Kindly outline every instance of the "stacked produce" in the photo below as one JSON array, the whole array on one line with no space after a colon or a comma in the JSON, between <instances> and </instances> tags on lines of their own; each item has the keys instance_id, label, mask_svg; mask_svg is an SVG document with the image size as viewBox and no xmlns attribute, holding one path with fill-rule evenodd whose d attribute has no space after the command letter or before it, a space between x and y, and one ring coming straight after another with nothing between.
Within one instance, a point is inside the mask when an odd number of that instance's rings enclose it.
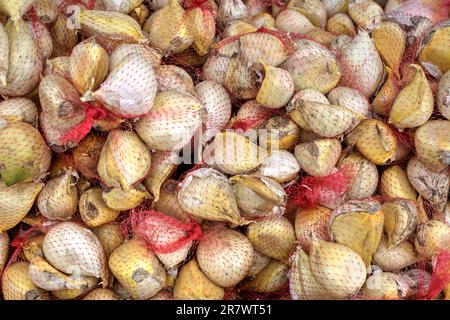
<instances>
[{"instance_id":1,"label":"stacked produce","mask_svg":"<svg viewBox=\"0 0 450 320\"><path fill-rule=\"evenodd\" d=\"M450 23L448 0L155 0L0 0L0 295L3 300L234 299L450 299Z\"/></svg>"}]
</instances>

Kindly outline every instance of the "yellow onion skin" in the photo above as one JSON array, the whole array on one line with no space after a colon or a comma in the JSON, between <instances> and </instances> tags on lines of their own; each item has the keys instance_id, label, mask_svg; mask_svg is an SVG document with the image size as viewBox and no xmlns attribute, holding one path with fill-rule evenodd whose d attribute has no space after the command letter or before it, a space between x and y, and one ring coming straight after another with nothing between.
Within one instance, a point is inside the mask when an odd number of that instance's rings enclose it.
<instances>
[{"instance_id":1,"label":"yellow onion skin","mask_svg":"<svg viewBox=\"0 0 450 320\"><path fill-rule=\"evenodd\" d=\"M37 46L34 40L30 25L22 20L17 20L15 26L11 20L7 24L5 29L8 35L9 49L9 64L6 79L3 84L0 81L0 94L15 97L23 96L29 93L35 88L38 83L40 74L43 69L43 62L38 50Z\"/></svg>"},{"instance_id":2,"label":"yellow onion skin","mask_svg":"<svg viewBox=\"0 0 450 320\"><path fill-rule=\"evenodd\" d=\"M192 45L197 53L201 56L207 55L209 51L214 42L214 38L216 33L216 26L214 13L209 9L205 9L198 7L188 10L186 18L184 18L188 20L188 29L192 33L193 41Z\"/></svg>"},{"instance_id":3,"label":"yellow onion skin","mask_svg":"<svg viewBox=\"0 0 450 320\"><path fill-rule=\"evenodd\" d=\"M288 282L288 278L289 266L282 262L272 259L255 277L244 282L240 288L245 291L249 291L259 293L265 293L278 292L283 289Z\"/></svg>"},{"instance_id":4,"label":"yellow onion skin","mask_svg":"<svg viewBox=\"0 0 450 320\"><path fill-rule=\"evenodd\" d=\"M87 285L80 289L66 289L54 291L53 290L52 295L56 298L60 300L74 300L80 298L84 296L90 291L97 287L98 285L98 281L99 280L94 277L84 277L87 283Z\"/></svg>"},{"instance_id":5,"label":"yellow onion skin","mask_svg":"<svg viewBox=\"0 0 450 320\"><path fill-rule=\"evenodd\" d=\"M355 36L356 32L356 29L354 24L350 17L347 14L343 13L337 13L337 14L329 18L327 22L327 31L337 35L341 35L342 34L347 35L351 37Z\"/></svg>"},{"instance_id":6,"label":"yellow onion skin","mask_svg":"<svg viewBox=\"0 0 450 320\"><path fill-rule=\"evenodd\" d=\"M160 195L160 191L161 187L168 178L173 174L177 167L178 155L173 152L161 152L157 151L152 153L152 164L148 175L145 180L145 185L150 192L153 196L154 202L158 201Z\"/></svg>"},{"instance_id":7,"label":"yellow onion skin","mask_svg":"<svg viewBox=\"0 0 450 320\"><path fill-rule=\"evenodd\" d=\"M446 120L430 120L415 130L414 142L418 158L422 162L432 171L438 172L448 168L450 161L450 121Z\"/></svg>"},{"instance_id":8,"label":"yellow onion skin","mask_svg":"<svg viewBox=\"0 0 450 320\"><path fill-rule=\"evenodd\" d=\"M113 130L109 134L100 154L97 166L97 171L101 179L110 187L121 188L126 191L130 190L133 186L144 178L147 174L151 165L151 156L149 151L145 145L133 131Z\"/></svg>"},{"instance_id":9,"label":"yellow onion skin","mask_svg":"<svg viewBox=\"0 0 450 320\"><path fill-rule=\"evenodd\" d=\"M70 59L70 75L73 83L78 90L83 96L95 90L103 81L107 76L109 65L109 58L105 49L95 42L95 38L93 39L89 39L78 44L73 50Z\"/></svg>"},{"instance_id":10,"label":"yellow onion skin","mask_svg":"<svg viewBox=\"0 0 450 320\"><path fill-rule=\"evenodd\" d=\"M147 246L144 240L139 238L132 238L115 249L111 255L109 261L109 266L111 271L120 282L130 293L133 299L142 300L149 299L158 293L163 287L165 283L166 273L162 265L158 260L156 256Z\"/></svg>"},{"instance_id":11,"label":"yellow onion skin","mask_svg":"<svg viewBox=\"0 0 450 320\"><path fill-rule=\"evenodd\" d=\"M363 286L366 279L366 267L362 258L356 252L345 246L340 244L317 240L312 242L310 261L311 269L317 281L333 296L340 299L343 299L357 292Z\"/></svg>"},{"instance_id":12,"label":"yellow onion skin","mask_svg":"<svg viewBox=\"0 0 450 320\"><path fill-rule=\"evenodd\" d=\"M425 123L432 115L434 104L433 94L424 72L419 65L410 65L415 71L414 77L398 94L393 103L389 116L389 122L394 124L399 129L419 127ZM408 108L404 106L408 104Z\"/></svg>"},{"instance_id":13,"label":"yellow onion skin","mask_svg":"<svg viewBox=\"0 0 450 320\"><path fill-rule=\"evenodd\" d=\"M182 210L194 217L211 221L228 222L240 225L245 224L245 220L241 218L240 214L232 188L231 182L222 174L216 170L211 168L201 168L189 173L180 184L177 196L178 202Z\"/></svg>"},{"instance_id":14,"label":"yellow onion skin","mask_svg":"<svg viewBox=\"0 0 450 320\"><path fill-rule=\"evenodd\" d=\"M124 242L124 238L120 229L120 225L116 222L111 222L109 223L103 224L94 228L93 227L93 231L96 235L102 244L105 254L108 259L113 251L120 245Z\"/></svg>"},{"instance_id":15,"label":"yellow onion skin","mask_svg":"<svg viewBox=\"0 0 450 320\"><path fill-rule=\"evenodd\" d=\"M175 53L180 53L189 47L193 42L193 37L188 24L189 19L185 18L185 11L177 0L169 0L168 4L151 15L145 24L143 30L148 33L150 42L153 47L156 47L166 52Z\"/></svg>"},{"instance_id":16,"label":"yellow onion skin","mask_svg":"<svg viewBox=\"0 0 450 320\"><path fill-rule=\"evenodd\" d=\"M235 132L229 131L225 131L217 134L213 142L206 147L203 153L203 158L206 164L218 169L224 173L234 175L247 173L257 168L268 155L268 151L260 147L249 139Z\"/></svg>"},{"instance_id":17,"label":"yellow onion skin","mask_svg":"<svg viewBox=\"0 0 450 320\"><path fill-rule=\"evenodd\" d=\"M373 263L381 267L383 271L393 272L398 271L405 268L410 266L418 262L418 256L414 249L414 245L410 241L405 241L400 243L395 246L389 248L388 245L387 237L383 236L377 249L373 256Z\"/></svg>"},{"instance_id":18,"label":"yellow onion skin","mask_svg":"<svg viewBox=\"0 0 450 320\"><path fill-rule=\"evenodd\" d=\"M78 41L78 36L76 28L69 28L69 22L68 18L64 15L60 14L52 27L51 31L51 35L53 43L53 57L64 56L70 56L71 50L77 45Z\"/></svg>"},{"instance_id":19,"label":"yellow onion skin","mask_svg":"<svg viewBox=\"0 0 450 320\"><path fill-rule=\"evenodd\" d=\"M0 85L5 86L7 83L7 77L9 66L9 43L8 34L4 26L0 22L0 48L2 53L0 56Z\"/></svg>"},{"instance_id":20,"label":"yellow onion skin","mask_svg":"<svg viewBox=\"0 0 450 320\"><path fill-rule=\"evenodd\" d=\"M289 53L288 50L283 42L275 36L271 34L263 32L255 32L242 35L239 39L240 47L240 57L244 65L255 70L262 70L263 66L262 63L275 67L279 65L289 57Z\"/></svg>"},{"instance_id":21,"label":"yellow onion skin","mask_svg":"<svg viewBox=\"0 0 450 320\"><path fill-rule=\"evenodd\" d=\"M192 300L219 300L223 299L225 293L223 288L214 284L213 282L209 280L201 270L196 260L191 260L182 267L175 283L173 295L173 299Z\"/></svg>"},{"instance_id":22,"label":"yellow onion skin","mask_svg":"<svg viewBox=\"0 0 450 320\"><path fill-rule=\"evenodd\" d=\"M10 19L16 23L17 23L17 21L21 19L23 15L27 12L36 1L37 0L1 0L0 3L0 11L4 12L5 13L12 18Z\"/></svg>"},{"instance_id":23,"label":"yellow onion skin","mask_svg":"<svg viewBox=\"0 0 450 320\"><path fill-rule=\"evenodd\" d=\"M137 184L135 187L128 190L124 190L120 188L115 188L108 190L103 191L102 198L105 203L107 207L117 211L125 211L133 209L137 207L144 201L149 198L149 194L145 188L142 184Z\"/></svg>"},{"instance_id":24,"label":"yellow onion skin","mask_svg":"<svg viewBox=\"0 0 450 320\"><path fill-rule=\"evenodd\" d=\"M322 2L318 0L292 0L288 2L288 8L299 11L303 14L318 28L324 29L326 24L327 14L326 8Z\"/></svg>"},{"instance_id":25,"label":"yellow onion skin","mask_svg":"<svg viewBox=\"0 0 450 320\"><path fill-rule=\"evenodd\" d=\"M448 20L434 26L430 29L426 31L428 32L421 38L421 50L418 57L418 61L423 65L430 64L432 67L432 69L437 69L437 73L443 74L447 72L450 68L450 60L449 56L447 52L447 44L450 40L449 32L450 28L450 24Z\"/></svg>"},{"instance_id":26,"label":"yellow onion skin","mask_svg":"<svg viewBox=\"0 0 450 320\"><path fill-rule=\"evenodd\" d=\"M30 278L28 273L29 267L29 262L22 261L11 264L5 271L2 278L2 294L4 300L48 300L49 296L47 292L41 289L34 285Z\"/></svg>"},{"instance_id":27,"label":"yellow onion skin","mask_svg":"<svg viewBox=\"0 0 450 320\"><path fill-rule=\"evenodd\" d=\"M424 223L423 223L418 226L414 240L415 249L420 256L424 257L429 260L441 250L450 250L450 226L441 221L435 220L430 220Z\"/></svg>"},{"instance_id":28,"label":"yellow onion skin","mask_svg":"<svg viewBox=\"0 0 450 320\"><path fill-rule=\"evenodd\" d=\"M346 13L348 9L348 6L349 0L322 0L322 2L326 10L328 18L329 17L331 17L339 13Z\"/></svg>"},{"instance_id":29,"label":"yellow onion skin","mask_svg":"<svg viewBox=\"0 0 450 320\"><path fill-rule=\"evenodd\" d=\"M118 296L110 289L96 288L87 294L83 299L84 300L119 300Z\"/></svg>"},{"instance_id":30,"label":"yellow onion skin","mask_svg":"<svg viewBox=\"0 0 450 320\"><path fill-rule=\"evenodd\" d=\"M7 187L4 183L0 181L0 232L6 231L14 227L22 221L28 213L32 207L38 194L45 185L42 183L17 183L11 186Z\"/></svg>"},{"instance_id":31,"label":"yellow onion skin","mask_svg":"<svg viewBox=\"0 0 450 320\"><path fill-rule=\"evenodd\" d=\"M123 43L145 43L146 41L139 24L131 17L121 13L117 12L94 10L82 10L79 13L78 17L81 29L84 34L89 37L95 36L98 42L108 48L114 48Z\"/></svg>"},{"instance_id":32,"label":"yellow onion skin","mask_svg":"<svg viewBox=\"0 0 450 320\"><path fill-rule=\"evenodd\" d=\"M102 198L102 193L101 189L94 188L86 191L81 195L79 203L79 211L82 221L88 226L92 228L114 221L118 216L120 212L116 210L108 208Z\"/></svg>"},{"instance_id":33,"label":"yellow onion skin","mask_svg":"<svg viewBox=\"0 0 450 320\"><path fill-rule=\"evenodd\" d=\"M7 123L4 127L0 129L0 174L4 183L8 186L18 182L29 182L36 181L44 177L50 167L51 153L40 133L34 127L27 123L21 122Z\"/></svg>"},{"instance_id":34,"label":"yellow onion skin","mask_svg":"<svg viewBox=\"0 0 450 320\"><path fill-rule=\"evenodd\" d=\"M310 259L301 246L298 246L296 251L292 257L292 266L289 273L289 289L292 300L311 300L334 299L333 295L322 286L315 278L310 265Z\"/></svg>"},{"instance_id":35,"label":"yellow onion skin","mask_svg":"<svg viewBox=\"0 0 450 320\"><path fill-rule=\"evenodd\" d=\"M15 121L24 122L28 123L35 127L37 126L38 113L38 109L36 105L32 100L25 98L13 98L0 102L0 118L4 118L6 121L15 122Z\"/></svg>"}]
</instances>

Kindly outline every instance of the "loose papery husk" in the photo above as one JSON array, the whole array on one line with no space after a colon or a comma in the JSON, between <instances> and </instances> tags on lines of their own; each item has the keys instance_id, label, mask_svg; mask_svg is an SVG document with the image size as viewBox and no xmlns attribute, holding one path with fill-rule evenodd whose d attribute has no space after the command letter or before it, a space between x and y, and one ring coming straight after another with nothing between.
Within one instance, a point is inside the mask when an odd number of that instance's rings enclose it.
<instances>
[{"instance_id":1,"label":"loose papery husk","mask_svg":"<svg viewBox=\"0 0 450 320\"><path fill-rule=\"evenodd\" d=\"M389 67L385 67L386 78L383 84L378 92L377 92L375 97L372 102L373 111L379 115L384 116L388 115L391 107L393 103L399 92L398 84L397 86L396 82L397 80L393 72Z\"/></svg>"},{"instance_id":2,"label":"loose papery husk","mask_svg":"<svg viewBox=\"0 0 450 320\"><path fill-rule=\"evenodd\" d=\"M418 211L414 201L403 199L395 199L383 203L381 209L384 214L384 229L388 239L388 248L391 248L403 242L411 237L416 229L418 222Z\"/></svg>"},{"instance_id":3,"label":"loose papery husk","mask_svg":"<svg viewBox=\"0 0 450 320\"><path fill-rule=\"evenodd\" d=\"M233 184L233 188L238 206L242 210L244 215L248 217L274 216L278 216L283 214L285 210L287 196L282 186L275 181L267 177L252 175L238 175L230 178L230 180Z\"/></svg>"},{"instance_id":4,"label":"loose papery husk","mask_svg":"<svg viewBox=\"0 0 450 320\"><path fill-rule=\"evenodd\" d=\"M51 35L53 43L53 57L65 56L69 56L73 48L77 45L78 41L78 37L77 30L68 26L70 26L70 20L64 15L60 14L51 29Z\"/></svg>"},{"instance_id":5,"label":"loose papery husk","mask_svg":"<svg viewBox=\"0 0 450 320\"><path fill-rule=\"evenodd\" d=\"M173 152L163 152L157 151L152 154L152 162L148 176L145 178L145 182L146 188L150 191L153 196L155 203L159 200L160 191L161 187L165 181L169 178L176 169L178 164L179 159L177 154Z\"/></svg>"},{"instance_id":6,"label":"loose papery husk","mask_svg":"<svg viewBox=\"0 0 450 320\"><path fill-rule=\"evenodd\" d=\"M105 49L95 42L95 38L91 38L80 43L73 48L70 60L70 76L73 84L83 96L84 100L89 99L89 95L103 82L107 75L109 67L109 58Z\"/></svg>"},{"instance_id":7,"label":"loose papery husk","mask_svg":"<svg viewBox=\"0 0 450 320\"><path fill-rule=\"evenodd\" d=\"M378 202L372 202L352 200L335 209L331 215L329 225L331 238L336 242L347 246L359 254L362 258L367 266L371 265L372 256L379 244L383 231L384 215Z\"/></svg>"},{"instance_id":8,"label":"loose papery husk","mask_svg":"<svg viewBox=\"0 0 450 320\"><path fill-rule=\"evenodd\" d=\"M407 167L407 175L410 182L417 192L430 202L430 203L438 212L442 212L447 202L447 197L449 190L449 177L447 171L435 172L430 170L416 157L414 157L409 160Z\"/></svg>"}]
</instances>

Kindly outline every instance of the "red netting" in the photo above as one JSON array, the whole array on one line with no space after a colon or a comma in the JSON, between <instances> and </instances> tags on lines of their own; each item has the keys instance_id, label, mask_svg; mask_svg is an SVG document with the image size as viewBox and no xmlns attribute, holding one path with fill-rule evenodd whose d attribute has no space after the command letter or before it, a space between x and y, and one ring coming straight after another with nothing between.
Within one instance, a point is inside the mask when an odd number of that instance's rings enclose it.
<instances>
[{"instance_id":1,"label":"red netting","mask_svg":"<svg viewBox=\"0 0 450 320\"><path fill-rule=\"evenodd\" d=\"M79 143L90 131L93 125L95 120L102 120L107 116L107 112L103 108L93 105L85 104L86 109L85 116L84 120L77 125L66 132L64 134L61 138L61 142L65 143L70 142L68 141Z\"/></svg>"},{"instance_id":2,"label":"red netting","mask_svg":"<svg viewBox=\"0 0 450 320\"><path fill-rule=\"evenodd\" d=\"M445 289L450 285L450 251L440 250L436 255L433 260L433 268L432 277L428 289L427 296L426 294L427 299L434 299Z\"/></svg>"},{"instance_id":3,"label":"red netting","mask_svg":"<svg viewBox=\"0 0 450 320\"><path fill-rule=\"evenodd\" d=\"M189 244L189 245L194 241L202 239L203 233L199 224L193 220L187 223L178 220L160 212L154 211L141 211L133 210L129 215L128 219L123 222L122 228L134 235L143 237L151 250L157 253L172 253Z\"/></svg>"},{"instance_id":4,"label":"red netting","mask_svg":"<svg viewBox=\"0 0 450 320\"><path fill-rule=\"evenodd\" d=\"M352 167L343 167L335 171L324 177L320 177L306 176L302 178L297 182L287 187L286 192L288 195L288 205L293 206L297 206L303 208L311 208L320 203L330 203L335 201L347 191L350 181L349 177L354 175Z\"/></svg>"}]
</instances>

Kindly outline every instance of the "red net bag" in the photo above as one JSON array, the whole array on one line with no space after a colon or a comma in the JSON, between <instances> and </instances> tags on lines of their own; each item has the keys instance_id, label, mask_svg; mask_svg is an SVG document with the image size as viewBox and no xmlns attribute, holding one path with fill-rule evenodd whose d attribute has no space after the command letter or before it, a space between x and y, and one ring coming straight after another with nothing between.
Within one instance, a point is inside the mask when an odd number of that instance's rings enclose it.
<instances>
[{"instance_id":1,"label":"red net bag","mask_svg":"<svg viewBox=\"0 0 450 320\"><path fill-rule=\"evenodd\" d=\"M173 268L186 259L194 241L201 239L203 233L198 222L192 221L187 223L183 222L157 211L133 211L125 222L125 227L129 228L134 236L139 236L144 238L149 247L158 257L167 268Z\"/></svg>"},{"instance_id":2,"label":"red net bag","mask_svg":"<svg viewBox=\"0 0 450 320\"><path fill-rule=\"evenodd\" d=\"M312 208L318 204L332 204L338 200L348 189L349 181L348 177L352 174L352 167L344 167L335 171L324 177L305 176L297 182L287 187L286 191L288 195L288 205L301 207L304 208Z\"/></svg>"}]
</instances>

